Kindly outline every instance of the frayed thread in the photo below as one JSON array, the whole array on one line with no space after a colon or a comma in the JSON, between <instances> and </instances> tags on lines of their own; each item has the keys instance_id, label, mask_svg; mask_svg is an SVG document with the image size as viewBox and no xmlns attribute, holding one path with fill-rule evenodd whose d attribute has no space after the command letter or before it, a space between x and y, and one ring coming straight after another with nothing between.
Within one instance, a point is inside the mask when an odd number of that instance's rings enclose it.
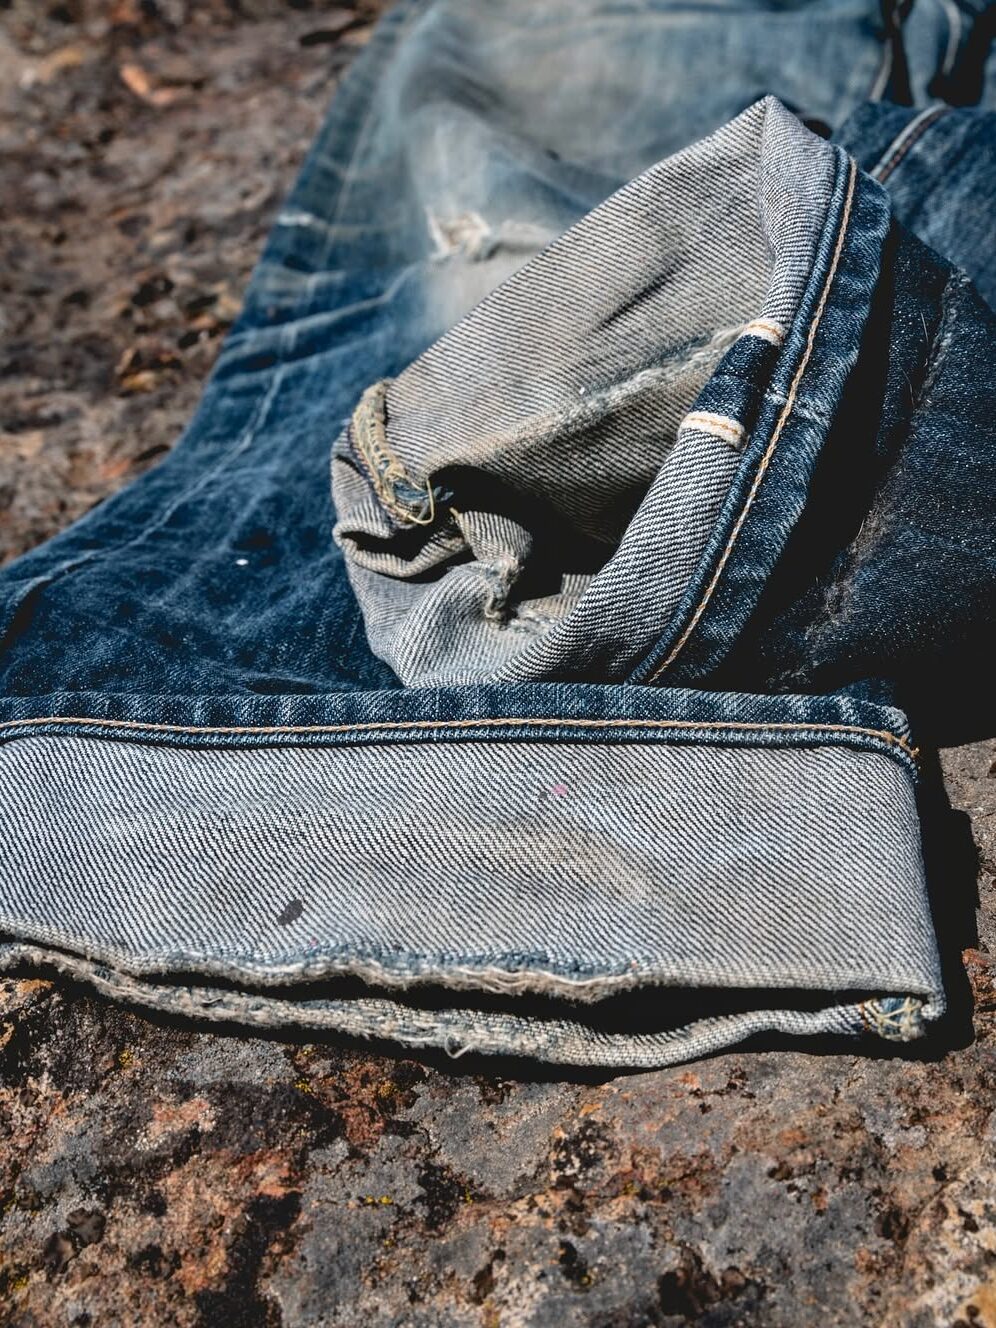
<instances>
[{"instance_id":1,"label":"frayed thread","mask_svg":"<svg viewBox=\"0 0 996 1328\"><path fill-rule=\"evenodd\" d=\"M923 1001L912 997L884 997L861 1002L859 1008L866 1027L875 1034L890 1041L912 1041L924 1035Z\"/></svg>"},{"instance_id":2,"label":"frayed thread","mask_svg":"<svg viewBox=\"0 0 996 1328\"><path fill-rule=\"evenodd\" d=\"M435 494L430 482L419 483L412 478L388 444L386 433L386 393L390 380L380 380L365 391L353 414L350 431L356 449L363 463L378 498L384 508L401 523L430 526L435 520Z\"/></svg>"}]
</instances>

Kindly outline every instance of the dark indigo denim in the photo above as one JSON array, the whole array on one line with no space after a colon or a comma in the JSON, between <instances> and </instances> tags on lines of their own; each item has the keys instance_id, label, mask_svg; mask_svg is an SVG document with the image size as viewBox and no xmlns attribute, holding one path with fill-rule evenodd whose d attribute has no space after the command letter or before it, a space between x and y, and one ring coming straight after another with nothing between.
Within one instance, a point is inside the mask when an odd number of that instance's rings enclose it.
<instances>
[{"instance_id":1,"label":"dark indigo denim","mask_svg":"<svg viewBox=\"0 0 996 1328\"><path fill-rule=\"evenodd\" d=\"M920 741L981 734L987 725L980 664L993 607L994 434L991 195L993 142L987 13L957 1L916 0L909 12L860 0L784 5L419 0L394 10L347 78L272 235L194 421L162 465L0 575L0 964L47 963L129 999L212 1017L391 1036L406 1042L604 1064L665 1064L764 1030L917 1036L944 1008L915 811L916 756L903 705ZM770 94L843 147L808 133Z\"/></svg>"}]
</instances>

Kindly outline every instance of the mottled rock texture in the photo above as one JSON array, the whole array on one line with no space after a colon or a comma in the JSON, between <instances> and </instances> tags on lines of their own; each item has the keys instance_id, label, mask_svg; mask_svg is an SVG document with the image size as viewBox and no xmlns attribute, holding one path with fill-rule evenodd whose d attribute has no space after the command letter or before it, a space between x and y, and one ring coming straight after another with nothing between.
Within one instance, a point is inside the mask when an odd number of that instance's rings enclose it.
<instances>
[{"instance_id":1,"label":"mottled rock texture","mask_svg":"<svg viewBox=\"0 0 996 1328\"><path fill-rule=\"evenodd\" d=\"M29 978L0 982L0 1324L259 1326L446 1325L630 1328L640 1325L902 1325L906 1328L996 1328L996 904L996 786L991 742L944 754L945 784L959 814L932 814L931 854L956 1010L941 1037L912 1054L855 1055L855 1044L759 1047L667 1071L599 1082L527 1065L398 1057L387 1048L271 1040L153 1020L60 984ZM366 38L373 7L276 0L0 0L0 560L30 547L150 465L170 446L193 405L266 230L351 51ZM977 935L972 921L976 873L982 893Z\"/></svg>"}]
</instances>

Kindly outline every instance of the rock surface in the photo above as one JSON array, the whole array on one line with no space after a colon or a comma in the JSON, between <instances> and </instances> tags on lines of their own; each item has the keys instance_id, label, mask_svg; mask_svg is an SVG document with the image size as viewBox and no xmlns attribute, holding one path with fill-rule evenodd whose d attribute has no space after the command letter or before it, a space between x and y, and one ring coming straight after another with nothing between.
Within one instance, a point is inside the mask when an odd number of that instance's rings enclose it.
<instances>
[{"instance_id":1,"label":"rock surface","mask_svg":"<svg viewBox=\"0 0 996 1328\"><path fill-rule=\"evenodd\" d=\"M956 1008L942 1038L912 1054L854 1055L854 1046L763 1046L666 1071L601 1081L524 1064L401 1058L386 1048L248 1037L148 1018L64 985L31 979L0 981L0 1323L7 1325L266 1325L449 1325L628 1328L644 1325L901 1325L905 1328L996 1328L996 902L996 785L991 742L944 754L945 785L957 809L932 847ZM138 474L170 446L191 410L276 206L316 128L340 69L367 33L374 6L274 0L7 0L0 4L0 293L0 559L17 555ZM970 920L976 867L981 895L977 935Z\"/></svg>"}]
</instances>

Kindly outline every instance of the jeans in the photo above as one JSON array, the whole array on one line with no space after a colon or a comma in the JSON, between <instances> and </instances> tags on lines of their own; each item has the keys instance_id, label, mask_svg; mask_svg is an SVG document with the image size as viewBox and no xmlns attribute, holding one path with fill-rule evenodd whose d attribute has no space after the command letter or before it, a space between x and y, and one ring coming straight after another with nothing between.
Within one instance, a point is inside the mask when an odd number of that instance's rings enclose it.
<instances>
[{"instance_id":1,"label":"jeans","mask_svg":"<svg viewBox=\"0 0 996 1328\"><path fill-rule=\"evenodd\" d=\"M405 1043L609 1066L669 1064L762 1032L917 1038L944 1010L944 994L919 841L916 744L972 734L988 721L973 677L993 607L994 394L991 235L993 92L984 65L987 13L921 0L907 13L861 0L813 0L807 5L408 0L390 14L348 77L271 236L193 423L160 466L0 574L0 966L44 964L128 1000L201 1017L392 1038Z\"/></svg>"}]
</instances>

